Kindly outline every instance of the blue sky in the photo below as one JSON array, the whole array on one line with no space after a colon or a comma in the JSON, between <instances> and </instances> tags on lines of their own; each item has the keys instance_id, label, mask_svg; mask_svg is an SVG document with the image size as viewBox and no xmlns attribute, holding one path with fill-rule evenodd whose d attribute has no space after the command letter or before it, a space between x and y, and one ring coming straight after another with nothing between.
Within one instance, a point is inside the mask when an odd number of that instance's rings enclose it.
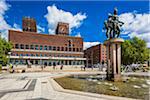
<instances>
[{"instance_id":1,"label":"blue sky","mask_svg":"<svg viewBox=\"0 0 150 100\"><path fill-rule=\"evenodd\" d=\"M103 43L106 38L105 33L103 33L102 28L104 27L103 22L107 19L108 15L108 13L112 13L115 6L116 7L117 7L119 12L118 13L123 21L126 21L126 25L123 27L121 37L125 39L129 39L133 37L134 36L138 36L141 38L146 40L149 46L150 41L146 38L146 37L150 35L150 30L149 28L144 30L140 28L148 25L149 27L149 23L146 23L145 24L146 18L149 18L149 2L147 1L6 1L5 4L8 5L8 8L3 15L4 20L8 25L10 27L14 29L21 29L22 21L22 17L25 16L29 16L35 18L37 22L38 28L40 33L48 34L52 34L53 31L55 27L56 26L54 21L64 21L64 22L75 20L73 25L71 22L70 36L74 36L78 36L76 35L83 37L85 42L88 42L89 45L93 45L99 42ZM64 12L59 15L52 13L59 13L59 10L60 11ZM144 23L144 26L139 27L141 23ZM70 20L67 20L67 16L70 16ZM138 21L137 24L136 23L135 25L136 21ZM78 13L78 17L76 16ZM141 19L145 18L145 20ZM54 23L49 23L52 22ZM138 28L139 30L136 29ZM144 34L145 36L142 35ZM93 44L91 43L94 42Z\"/></svg>"}]
</instances>

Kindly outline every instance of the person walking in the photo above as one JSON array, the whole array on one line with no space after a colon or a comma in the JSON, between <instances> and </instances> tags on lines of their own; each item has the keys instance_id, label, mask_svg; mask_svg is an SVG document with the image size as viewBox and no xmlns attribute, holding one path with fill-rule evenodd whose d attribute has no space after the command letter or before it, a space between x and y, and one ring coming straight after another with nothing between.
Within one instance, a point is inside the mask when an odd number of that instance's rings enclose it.
<instances>
[{"instance_id":1,"label":"person walking","mask_svg":"<svg viewBox=\"0 0 150 100\"><path fill-rule=\"evenodd\" d=\"M84 65L84 71L86 71L86 65Z\"/></svg>"},{"instance_id":2,"label":"person walking","mask_svg":"<svg viewBox=\"0 0 150 100\"><path fill-rule=\"evenodd\" d=\"M60 68L60 70L63 70L63 63Z\"/></svg>"},{"instance_id":3,"label":"person walking","mask_svg":"<svg viewBox=\"0 0 150 100\"><path fill-rule=\"evenodd\" d=\"M57 64L53 63L53 69L55 70L56 65Z\"/></svg>"}]
</instances>

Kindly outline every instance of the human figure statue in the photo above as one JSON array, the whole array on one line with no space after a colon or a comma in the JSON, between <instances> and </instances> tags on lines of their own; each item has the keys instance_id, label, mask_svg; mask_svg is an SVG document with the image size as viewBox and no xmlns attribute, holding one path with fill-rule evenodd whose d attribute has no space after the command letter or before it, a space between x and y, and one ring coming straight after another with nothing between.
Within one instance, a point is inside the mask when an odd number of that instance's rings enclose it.
<instances>
[{"instance_id":1,"label":"human figure statue","mask_svg":"<svg viewBox=\"0 0 150 100\"><path fill-rule=\"evenodd\" d=\"M120 21L119 22L119 18L117 14L118 12L117 8L114 8L114 13L112 14L109 13L108 15L108 19L104 21L104 23L105 27L104 27L106 30L106 35L108 39L115 38L117 37L118 38L120 34L121 27L124 23Z\"/></svg>"}]
</instances>

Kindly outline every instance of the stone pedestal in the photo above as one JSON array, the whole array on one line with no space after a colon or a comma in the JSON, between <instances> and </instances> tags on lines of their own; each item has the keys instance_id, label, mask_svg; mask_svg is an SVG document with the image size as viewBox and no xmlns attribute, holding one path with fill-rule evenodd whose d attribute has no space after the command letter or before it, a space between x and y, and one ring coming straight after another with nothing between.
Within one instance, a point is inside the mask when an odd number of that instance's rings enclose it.
<instances>
[{"instance_id":1,"label":"stone pedestal","mask_svg":"<svg viewBox=\"0 0 150 100\"><path fill-rule=\"evenodd\" d=\"M125 42L124 41L123 39L119 38L114 38L112 39L106 40L104 43L105 47L106 45L107 59L107 64L108 62L107 67L107 79L110 80L117 81L121 81L121 69L120 71L121 63L121 43Z\"/></svg>"}]
</instances>

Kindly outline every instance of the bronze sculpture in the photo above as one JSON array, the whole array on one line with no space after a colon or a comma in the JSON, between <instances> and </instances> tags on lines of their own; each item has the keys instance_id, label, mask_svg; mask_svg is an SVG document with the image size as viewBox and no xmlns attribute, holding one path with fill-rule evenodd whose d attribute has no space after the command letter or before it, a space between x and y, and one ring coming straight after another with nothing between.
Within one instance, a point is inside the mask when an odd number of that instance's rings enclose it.
<instances>
[{"instance_id":1,"label":"bronze sculpture","mask_svg":"<svg viewBox=\"0 0 150 100\"><path fill-rule=\"evenodd\" d=\"M119 18L117 14L118 12L117 8L114 8L114 13L112 14L108 14L108 20L105 20L104 24L105 26L106 31L106 35L108 39L115 38L117 37L118 38L120 34L120 32L121 28L120 30L121 27L124 23L120 21L119 22Z\"/></svg>"}]
</instances>

